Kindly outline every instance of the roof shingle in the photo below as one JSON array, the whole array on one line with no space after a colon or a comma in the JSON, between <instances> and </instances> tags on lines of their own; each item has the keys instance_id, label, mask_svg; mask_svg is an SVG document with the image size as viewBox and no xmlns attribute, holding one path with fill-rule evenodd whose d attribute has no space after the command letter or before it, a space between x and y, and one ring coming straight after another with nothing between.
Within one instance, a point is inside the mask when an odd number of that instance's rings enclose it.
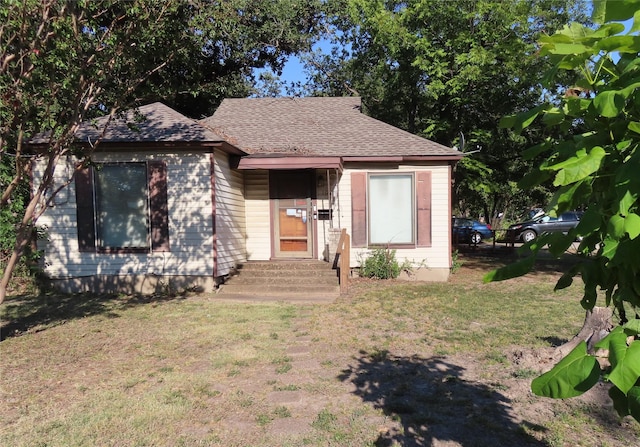
<instances>
[{"instance_id":1,"label":"roof shingle","mask_svg":"<svg viewBox=\"0 0 640 447\"><path fill-rule=\"evenodd\" d=\"M225 99L213 115L200 122L235 146L250 154L281 154L286 155L360 157L402 156L427 156L462 157L461 152L415 135L365 115L360 111L361 101L359 97L308 97L304 98L269 98Z\"/></svg>"},{"instance_id":2,"label":"roof shingle","mask_svg":"<svg viewBox=\"0 0 640 447\"><path fill-rule=\"evenodd\" d=\"M222 142L224 139L207 129L196 121L186 117L162 103L158 102L142 106L137 109L144 119L137 122L134 110L126 111L123 116L116 116L109 125L101 141L105 143L165 142ZM80 143L93 143L99 139L107 122L108 117L102 117L92 121L83 122L75 135L75 140ZM30 140L30 144L48 144L48 134L40 134Z\"/></svg>"}]
</instances>

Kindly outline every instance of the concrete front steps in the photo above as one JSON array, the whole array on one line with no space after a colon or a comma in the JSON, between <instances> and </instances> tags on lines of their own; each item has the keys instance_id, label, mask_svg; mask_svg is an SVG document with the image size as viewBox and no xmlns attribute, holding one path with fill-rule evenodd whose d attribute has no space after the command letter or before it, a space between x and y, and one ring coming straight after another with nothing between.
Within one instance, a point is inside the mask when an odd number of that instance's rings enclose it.
<instances>
[{"instance_id":1,"label":"concrete front steps","mask_svg":"<svg viewBox=\"0 0 640 447\"><path fill-rule=\"evenodd\" d=\"M237 273L229 277L220 287L217 297L228 299L236 299L254 301L269 301L278 300L294 302L332 302L341 294L337 272L328 262L310 260L279 261L251 261L239 266Z\"/></svg>"}]
</instances>

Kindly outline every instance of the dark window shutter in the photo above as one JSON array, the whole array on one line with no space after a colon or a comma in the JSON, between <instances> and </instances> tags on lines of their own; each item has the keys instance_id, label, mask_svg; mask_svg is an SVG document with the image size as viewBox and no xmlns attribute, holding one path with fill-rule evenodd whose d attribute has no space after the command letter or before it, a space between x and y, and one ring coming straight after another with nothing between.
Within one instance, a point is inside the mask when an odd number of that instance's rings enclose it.
<instances>
[{"instance_id":1,"label":"dark window shutter","mask_svg":"<svg viewBox=\"0 0 640 447\"><path fill-rule=\"evenodd\" d=\"M162 161L150 161L148 164L149 196L151 222L151 241L152 251L170 251L169 238L168 212L167 197L167 173L166 164Z\"/></svg>"},{"instance_id":2,"label":"dark window shutter","mask_svg":"<svg viewBox=\"0 0 640 447\"><path fill-rule=\"evenodd\" d=\"M432 221L431 214L431 205L432 187L431 172L426 171L416 173L416 178L417 182L416 187L417 219L417 246L428 247L432 245L431 234Z\"/></svg>"},{"instance_id":3,"label":"dark window shutter","mask_svg":"<svg viewBox=\"0 0 640 447\"><path fill-rule=\"evenodd\" d=\"M92 171L91 168L86 168L76 172L75 177L76 202L77 220L77 233L79 249L80 252L95 252L96 248L95 229L95 220Z\"/></svg>"},{"instance_id":4,"label":"dark window shutter","mask_svg":"<svg viewBox=\"0 0 640 447\"><path fill-rule=\"evenodd\" d=\"M367 247L367 242L366 197L366 189L367 175L363 172L356 172L351 174L351 189L352 211L352 243L353 247Z\"/></svg>"}]
</instances>

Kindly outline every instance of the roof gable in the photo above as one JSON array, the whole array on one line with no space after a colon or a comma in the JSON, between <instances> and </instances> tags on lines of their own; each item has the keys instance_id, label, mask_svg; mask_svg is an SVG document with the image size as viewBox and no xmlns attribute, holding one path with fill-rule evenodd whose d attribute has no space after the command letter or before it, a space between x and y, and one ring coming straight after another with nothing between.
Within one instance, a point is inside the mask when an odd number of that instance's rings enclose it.
<instances>
[{"instance_id":1,"label":"roof gable","mask_svg":"<svg viewBox=\"0 0 640 447\"><path fill-rule=\"evenodd\" d=\"M305 98L269 98L225 99L213 115L200 122L232 144L250 154L273 154L309 156L337 156L341 157L440 156L447 158L459 158L463 155L458 151L410 133L365 115L361 111L361 100L357 97L309 97Z\"/></svg>"},{"instance_id":2,"label":"roof gable","mask_svg":"<svg viewBox=\"0 0 640 447\"><path fill-rule=\"evenodd\" d=\"M84 121L74 136L77 143L93 143L101 139L101 143L203 143L207 142L222 143L224 139L209 130L194 120L190 119L160 102L157 102L124 112L113 119L102 136L108 117L101 117L91 121ZM29 140L31 144L48 144L48 134L41 134Z\"/></svg>"}]
</instances>

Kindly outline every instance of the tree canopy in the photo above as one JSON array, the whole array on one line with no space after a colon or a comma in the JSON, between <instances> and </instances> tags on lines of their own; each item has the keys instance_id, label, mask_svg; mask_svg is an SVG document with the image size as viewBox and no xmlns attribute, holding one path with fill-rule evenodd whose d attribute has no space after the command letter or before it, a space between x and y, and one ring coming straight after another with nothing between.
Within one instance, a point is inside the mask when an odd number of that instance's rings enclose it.
<instances>
[{"instance_id":1,"label":"tree canopy","mask_svg":"<svg viewBox=\"0 0 640 447\"><path fill-rule=\"evenodd\" d=\"M308 62L312 75L309 89L312 94L325 95L360 94L369 114L384 121L449 146L457 146L469 154L455 169L457 204L460 210L491 217L508 210L520 209L528 205L543 204L547 197L547 189L543 187L522 196L516 185L517 180L527 173L532 164L518 159L519 151L540 137L541 129L531 129L520 136L497 127L500 117L536 106L548 92L539 81L550 62L537 57L537 38L546 33L552 33L570 20L586 23L585 2L580 0L516 0L507 2L490 0L461 0L453 2L422 0L397 1L383 0L347 0L345 9L348 13L335 21L337 45L331 55L313 55ZM568 83L572 74L557 79L559 87Z\"/></svg>"}]
</instances>

